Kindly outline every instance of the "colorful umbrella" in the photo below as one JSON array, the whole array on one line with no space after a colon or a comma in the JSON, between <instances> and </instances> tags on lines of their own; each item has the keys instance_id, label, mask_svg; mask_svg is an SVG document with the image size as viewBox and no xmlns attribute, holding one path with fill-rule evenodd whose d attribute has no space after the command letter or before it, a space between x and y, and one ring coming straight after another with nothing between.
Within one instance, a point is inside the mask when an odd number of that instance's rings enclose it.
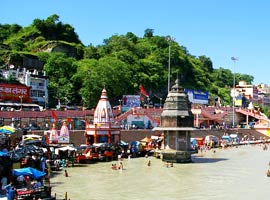
<instances>
[{"instance_id":1,"label":"colorful umbrella","mask_svg":"<svg viewBox=\"0 0 270 200\"><path fill-rule=\"evenodd\" d=\"M14 127L10 126L4 126L0 127L0 133L11 134L16 132L16 129Z\"/></svg>"},{"instance_id":2,"label":"colorful umbrella","mask_svg":"<svg viewBox=\"0 0 270 200\"><path fill-rule=\"evenodd\" d=\"M33 178L34 179L38 179L46 175L47 174L43 172L31 167L26 167L28 168L13 169L13 175L18 176L22 175L25 176L27 175Z\"/></svg>"},{"instance_id":3,"label":"colorful umbrella","mask_svg":"<svg viewBox=\"0 0 270 200\"><path fill-rule=\"evenodd\" d=\"M7 157L8 156L7 152L1 151L0 152L0 157L5 157L6 156Z\"/></svg>"}]
</instances>

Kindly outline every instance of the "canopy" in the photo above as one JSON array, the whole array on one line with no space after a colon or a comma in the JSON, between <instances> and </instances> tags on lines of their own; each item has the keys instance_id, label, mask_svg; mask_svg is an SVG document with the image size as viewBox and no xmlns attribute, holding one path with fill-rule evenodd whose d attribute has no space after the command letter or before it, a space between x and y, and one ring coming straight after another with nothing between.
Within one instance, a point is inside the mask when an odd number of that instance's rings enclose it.
<instances>
[{"instance_id":1,"label":"canopy","mask_svg":"<svg viewBox=\"0 0 270 200\"><path fill-rule=\"evenodd\" d=\"M0 157L3 157L8 156L7 152L1 151L0 152Z\"/></svg>"},{"instance_id":2,"label":"canopy","mask_svg":"<svg viewBox=\"0 0 270 200\"><path fill-rule=\"evenodd\" d=\"M33 134L27 134L29 135L24 135L22 136L22 140L42 140L42 136Z\"/></svg>"},{"instance_id":3,"label":"canopy","mask_svg":"<svg viewBox=\"0 0 270 200\"><path fill-rule=\"evenodd\" d=\"M230 137L233 138L238 138L238 134L230 134Z\"/></svg>"},{"instance_id":4,"label":"canopy","mask_svg":"<svg viewBox=\"0 0 270 200\"><path fill-rule=\"evenodd\" d=\"M227 135L222 136L222 139L231 139L231 137Z\"/></svg>"},{"instance_id":5,"label":"canopy","mask_svg":"<svg viewBox=\"0 0 270 200\"><path fill-rule=\"evenodd\" d=\"M196 146L197 145L197 141L196 138L190 138L190 141L192 146Z\"/></svg>"},{"instance_id":6,"label":"canopy","mask_svg":"<svg viewBox=\"0 0 270 200\"><path fill-rule=\"evenodd\" d=\"M126 146L130 144L122 140L120 141L120 145Z\"/></svg>"},{"instance_id":7,"label":"canopy","mask_svg":"<svg viewBox=\"0 0 270 200\"><path fill-rule=\"evenodd\" d=\"M28 155L29 154L35 154L40 155L40 156L44 154L44 152L43 148L41 148L37 146L33 145L25 145L27 146L23 146L8 152L8 156L9 156L11 160L19 161L20 160L24 157Z\"/></svg>"},{"instance_id":8,"label":"canopy","mask_svg":"<svg viewBox=\"0 0 270 200\"><path fill-rule=\"evenodd\" d=\"M28 168L13 169L12 172L14 176L21 176L19 175L27 176L27 175L34 179L38 179L46 175L47 174L43 172L31 167L26 167Z\"/></svg>"},{"instance_id":9,"label":"canopy","mask_svg":"<svg viewBox=\"0 0 270 200\"><path fill-rule=\"evenodd\" d=\"M0 133L11 134L16 132L16 129L14 127L10 126L4 126L0 127Z\"/></svg>"},{"instance_id":10,"label":"canopy","mask_svg":"<svg viewBox=\"0 0 270 200\"><path fill-rule=\"evenodd\" d=\"M72 151L76 151L77 149L73 147L69 146L63 146L65 147L58 148L58 150L63 151L69 151L67 150Z\"/></svg>"},{"instance_id":11,"label":"canopy","mask_svg":"<svg viewBox=\"0 0 270 200\"><path fill-rule=\"evenodd\" d=\"M133 146L137 146L142 145L140 141L133 141L129 144L132 146L135 145Z\"/></svg>"},{"instance_id":12,"label":"canopy","mask_svg":"<svg viewBox=\"0 0 270 200\"><path fill-rule=\"evenodd\" d=\"M151 142L151 138L146 137L141 140L140 141L140 142L147 143Z\"/></svg>"}]
</instances>

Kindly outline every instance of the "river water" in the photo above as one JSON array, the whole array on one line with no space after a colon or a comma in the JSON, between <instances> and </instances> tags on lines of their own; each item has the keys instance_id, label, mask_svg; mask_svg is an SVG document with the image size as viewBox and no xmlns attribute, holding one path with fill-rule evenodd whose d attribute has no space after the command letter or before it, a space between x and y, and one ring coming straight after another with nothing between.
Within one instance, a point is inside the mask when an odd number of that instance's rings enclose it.
<instances>
[{"instance_id":1,"label":"river water","mask_svg":"<svg viewBox=\"0 0 270 200\"><path fill-rule=\"evenodd\" d=\"M270 155L270 149L265 151L259 145L255 146L243 146L226 149L216 149L215 154L212 150L205 152L192 155L193 163L185 164L174 164L173 167L169 167L161 160L154 157L125 159L123 161L124 170L111 170L112 163L118 163L118 161L110 162L102 162L94 164L82 165L66 168L70 177L65 177L63 171L55 172L51 179L52 193L56 193L57 197L63 197L66 191L68 199L75 200L106 200L110 199L115 200L174 200L178 199L189 200L210 200L214 199L221 200L233 200L252 199L265 200L270 198L270 178L266 176L266 172L269 167ZM149 159L151 162L151 166L146 165Z\"/></svg>"}]
</instances>

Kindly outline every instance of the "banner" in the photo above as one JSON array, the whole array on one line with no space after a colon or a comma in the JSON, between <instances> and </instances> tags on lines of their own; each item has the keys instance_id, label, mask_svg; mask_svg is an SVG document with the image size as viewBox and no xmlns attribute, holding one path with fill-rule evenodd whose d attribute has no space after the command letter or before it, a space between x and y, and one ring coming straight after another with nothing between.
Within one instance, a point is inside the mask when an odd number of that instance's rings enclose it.
<instances>
[{"instance_id":1,"label":"banner","mask_svg":"<svg viewBox=\"0 0 270 200\"><path fill-rule=\"evenodd\" d=\"M31 103L32 101L31 97L30 96L30 87L25 86L25 85L7 84L0 84L0 100L3 101L11 101L24 102Z\"/></svg>"},{"instance_id":2,"label":"banner","mask_svg":"<svg viewBox=\"0 0 270 200\"><path fill-rule=\"evenodd\" d=\"M198 104L206 104L210 103L208 101L208 92L202 91L191 90L189 89L185 89L185 91L188 96L188 98L191 103Z\"/></svg>"},{"instance_id":3,"label":"banner","mask_svg":"<svg viewBox=\"0 0 270 200\"><path fill-rule=\"evenodd\" d=\"M122 100L122 112L128 111L130 109L134 107L140 107L140 95L123 95Z\"/></svg>"}]
</instances>

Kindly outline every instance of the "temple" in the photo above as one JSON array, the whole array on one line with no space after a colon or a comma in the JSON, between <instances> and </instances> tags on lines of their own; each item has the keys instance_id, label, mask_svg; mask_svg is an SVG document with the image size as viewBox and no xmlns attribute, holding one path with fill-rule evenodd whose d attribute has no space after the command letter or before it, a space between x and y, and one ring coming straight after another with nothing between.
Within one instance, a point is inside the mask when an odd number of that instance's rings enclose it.
<instances>
[{"instance_id":1,"label":"temple","mask_svg":"<svg viewBox=\"0 0 270 200\"><path fill-rule=\"evenodd\" d=\"M93 124L86 124L86 130L85 134L86 140L86 144L90 145L98 143L106 143L111 144L115 143L120 142L121 138L121 126L116 123L115 123L113 114L111 106L107 96L107 92L105 88L102 91L102 92L101 96L94 113L94 117Z\"/></svg>"},{"instance_id":2,"label":"temple","mask_svg":"<svg viewBox=\"0 0 270 200\"><path fill-rule=\"evenodd\" d=\"M162 160L172 162L178 163L182 163L191 162L191 153L196 153L191 150L190 140L191 138L190 134L192 130L196 129L193 127L194 117L191 111L191 104L188 99L188 97L184 90L180 85L178 79L177 79L168 94L165 102L163 111L161 117L160 127L155 127L154 130L162 131L164 135L164 141L162 153Z\"/></svg>"}]
</instances>

